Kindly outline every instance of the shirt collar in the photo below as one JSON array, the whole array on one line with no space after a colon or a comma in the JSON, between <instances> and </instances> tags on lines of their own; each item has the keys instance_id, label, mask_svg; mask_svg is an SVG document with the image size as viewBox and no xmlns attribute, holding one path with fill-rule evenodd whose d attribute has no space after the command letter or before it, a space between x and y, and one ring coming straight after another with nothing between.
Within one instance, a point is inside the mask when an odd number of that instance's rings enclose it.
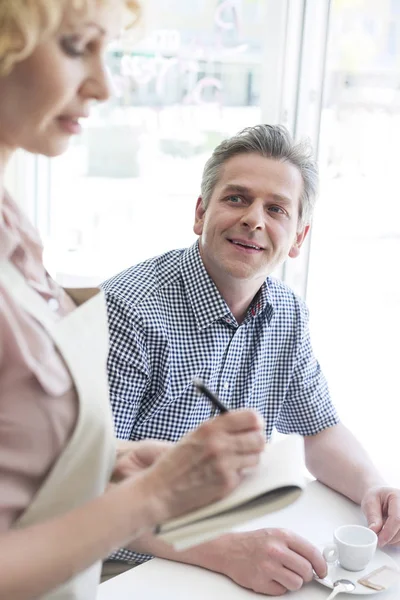
<instances>
[{"instance_id":1,"label":"shirt collar","mask_svg":"<svg viewBox=\"0 0 400 600\"><path fill-rule=\"evenodd\" d=\"M186 293L192 308L199 330L203 329L220 319L224 321L229 325L234 327L238 326L236 320L205 268L200 255L199 245L198 240L195 244L183 252L182 256L180 269ZM265 311L268 322L269 324L272 317L273 311L272 305L269 301L268 284L268 278L263 284L251 305L244 322L257 317Z\"/></svg>"},{"instance_id":2,"label":"shirt collar","mask_svg":"<svg viewBox=\"0 0 400 600\"><path fill-rule=\"evenodd\" d=\"M184 252L182 256L180 269L186 293L192 308L199 330L205 329L209 325L222 318L235 324L236 322L227 305L206 270L202 261L200 254L198 241Z\"/></svg>"},{"instance_id":3,"label":"shirt collar","mask_svg":"<svg viewBox=\"0 0 400 600\"><path fill-rule=\"evenodd\" d=\"M270 325L274 310L271 300L269 288L270 284L269 277L263 283L261 287L252 302L249 308L246 316L244 322L248 322L252 319L256 319L261 315L265 313L265 317Z\"/></svg>"}]
</instances>

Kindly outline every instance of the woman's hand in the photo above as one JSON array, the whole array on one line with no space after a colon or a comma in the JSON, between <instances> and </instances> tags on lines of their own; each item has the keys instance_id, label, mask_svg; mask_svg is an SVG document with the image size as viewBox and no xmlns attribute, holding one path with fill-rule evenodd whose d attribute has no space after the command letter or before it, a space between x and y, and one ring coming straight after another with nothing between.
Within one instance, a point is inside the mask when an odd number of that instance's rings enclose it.
<instances>
[{"instance_id":1,"label":"woman's hand","mask_svg":"<svg viewBox=\"0 0 400 600\"><path fill-rule=\"evenodd\" d=\"M256 412L249 410L241 410L227 413L205 423L189 434L167 451L164 444L151 466L141 473L142 483L146 489L146 493L160 523L188 512L222 498L234 489L242 480L243 470L257 465L265 443L263 421Z\"/></svg>"},{"instance_id":2,"label":"woman's hand","mask_svg":"<svg viewBox=\"0 0 400 600\"><path fill-rule=\"evenodd\" d=\"M136 475L148 468L164 453L169 450L175 445L171 442L154 440L149 439L142 441L117 441L117 453L115 465L111 478L111 483L117 483L131 476Z\"/></svg>"}]
</instances>

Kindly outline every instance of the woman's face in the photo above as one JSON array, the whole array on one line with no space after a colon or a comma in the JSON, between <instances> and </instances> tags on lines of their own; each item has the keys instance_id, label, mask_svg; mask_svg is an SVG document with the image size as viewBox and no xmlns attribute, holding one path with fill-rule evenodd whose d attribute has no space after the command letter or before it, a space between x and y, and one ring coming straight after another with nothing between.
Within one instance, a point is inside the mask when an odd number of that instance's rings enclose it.
<instances>
[{"instance_id":1,"label":"woman's face","mask_svg":"<svg viewBox=\"0 0 400 600\"><path fill-rule=\"evenodd\" d=\"M25 60L16 64L10 74L0 78L0 149L7 151L22 148L31 152L52 156L62 153L65 149L71 136L80 132L80 119L88 117L91 100L106 100L109 95L109 85L104 64L104 52L107 42L118 34L122 26L123 12L123 3L113 1L93 5L83 17L71 10L66 16L57 33L36 47L33 53Z\"/></svg>"}]
</instances>

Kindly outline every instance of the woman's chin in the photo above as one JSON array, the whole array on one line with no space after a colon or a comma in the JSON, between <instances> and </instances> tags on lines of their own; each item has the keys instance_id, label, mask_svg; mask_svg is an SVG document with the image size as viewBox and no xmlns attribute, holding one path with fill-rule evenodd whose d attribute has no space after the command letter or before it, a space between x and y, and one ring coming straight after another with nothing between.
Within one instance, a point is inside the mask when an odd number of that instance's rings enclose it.
<instances>
[{"instance_id":1,"label":"woman's chin","mask_svg":"<svg viewBox=\"0 0 400 600\"><path fill-rule=\"evenodd\" d=\"M65 152L69 148L70 137L64 136L62 137L64 138L52 139L49 136L47 139L39 140L32 144L27 144L23 149L31 153L45 156L50 158L59 156Z\"/></svg>"}]
</instances>

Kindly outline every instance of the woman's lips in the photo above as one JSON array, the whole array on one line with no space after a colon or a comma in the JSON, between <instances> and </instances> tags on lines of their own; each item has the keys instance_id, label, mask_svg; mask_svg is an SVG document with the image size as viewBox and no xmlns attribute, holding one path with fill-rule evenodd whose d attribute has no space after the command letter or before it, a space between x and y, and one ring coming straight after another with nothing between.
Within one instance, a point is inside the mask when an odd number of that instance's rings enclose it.
<instances>
[{"instance_id":1,"label":"woman's lips","mask_svg":"<svg viewBox=\"0 0 400 600\"><path fill-rule=\"evenodd\" d=\"M71 135L81 134L82 128L77 118L65 116L60 116L57 120L62 130Z\"/></svg>"}]
</instances>

